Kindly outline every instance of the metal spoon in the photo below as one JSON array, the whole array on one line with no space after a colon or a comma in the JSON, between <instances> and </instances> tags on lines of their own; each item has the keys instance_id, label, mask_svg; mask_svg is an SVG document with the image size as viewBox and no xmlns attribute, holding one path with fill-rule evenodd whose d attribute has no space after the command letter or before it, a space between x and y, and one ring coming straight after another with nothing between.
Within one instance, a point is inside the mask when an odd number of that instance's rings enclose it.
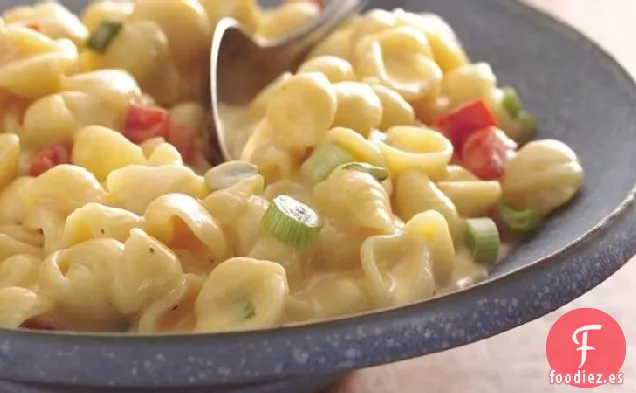
<instances>
[{"instance_id":1,"label":"metal spoon","mask_svg":"<svg viewBox=\"0 0 636 393\"><path fill-rule=\"evenodd\" d=\"M224 128L222 112L225 105L242 106L249 104L260 91L285 71L295 70L304 58L315 45L351 16L361 10L367 0L332 0L323 10L320 15L291 35L278 40L268 40L248 35L237 21L231 18L222 19L217 25L211 45L210 80L210 93L213 122L210 132L212 149L211 160L215 163L238 158L231 155L226 144L226 132L232 132Z\"/></svg>"}]
</instances>

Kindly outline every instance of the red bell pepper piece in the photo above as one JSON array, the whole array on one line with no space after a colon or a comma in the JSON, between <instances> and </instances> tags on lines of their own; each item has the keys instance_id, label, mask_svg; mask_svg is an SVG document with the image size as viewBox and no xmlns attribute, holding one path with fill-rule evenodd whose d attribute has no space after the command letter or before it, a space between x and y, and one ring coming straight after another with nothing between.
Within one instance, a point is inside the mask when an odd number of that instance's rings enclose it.
<instances>
[{"instance_id":1,"label":"red bell pepper piece","mask_svg":"<svg viewBox=\"0 0 636 393\"><path fill-rule=\"evenodd\" d=\"M450 140L456 151L461 152L465 141L474 132L490 127L496 126L496 119L483 100L481 99L467 104L453 111L439 120L437 126Z\"/></svg>"},{"instance_id":2,"label":"red bell pepper piece","mask_svg":"<svg viewBox=\"0 0 636 393\"><path fill-rule=\"evenodd\" d=\"M506 136L504 132L495 127L490 127L471 134L464 142L462 152L462 162L464 167L483 180L496 180L500 178L504 171L505 167L509 160L513 157L518 146L513 140Z\"/></svg>"},{"instance_id":3,"label":"red bell pepper piece","mask_svg":"<svg viewBox=\"0 0 636 393\"><path fill-rule=\"evenodd\" d=\"M172 123L168 135L167 141L177 149L181 155L185 163L192 163L196 156L196 147L197 136L195 131L191 128L186 126L176 125Z\"/></svg>"},{"instance_id":4,"label":"red bell pepper piece","mask_svg":"<svg viewBox=\"0 0 636 393\"><path fill-rule=\"evenodd\" d=\"M35 177L36 177L46 172L53 167L64 164L70 164L72 161L72 145L64 142L59 142L53 144L39 152L33 160L30 170L30 174Z\"/></svg>"},{"instance_id":5,"label":"red bell pepper piece","mask_svg":"<svg viewBox=\"0 0 636 393\"><path fill-rule=\"evenodd\" d=\"M24 27L38 32L42 32L42 26L40 23L36 22L27 22L29 23L24 23Z\"/></svg>"},{"instance_id":6,"label":"red bell pepper piece","mask_svg":"<svg viewBox=\"0 0 636 393\"><path fill-rule=\"evenodd\" d=\"M59 329L55 321L51 319L39 318L33 318L25 321L19 326L22 328L26 328L28 329L54 331Z\"/></svg>"},{"instance_id":7,"label":"red bell pepper piece","mask_svg":"<svg viewBox=\"0 0 636 393\"><path fill-rule=\"evenodd\" d=\"M169 112L164 109L155 107L132 104L129 108L122 133L127 138L134 143L139 144L153 138L160 137L167 139L170 125L169 118Z\"/></svg>"}]
</instances>

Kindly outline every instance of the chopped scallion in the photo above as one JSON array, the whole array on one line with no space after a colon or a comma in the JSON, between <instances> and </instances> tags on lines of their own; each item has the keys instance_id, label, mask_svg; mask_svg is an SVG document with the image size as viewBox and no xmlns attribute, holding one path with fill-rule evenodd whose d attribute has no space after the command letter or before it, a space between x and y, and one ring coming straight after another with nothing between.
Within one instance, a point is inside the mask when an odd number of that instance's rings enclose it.
<instances>
[{"instance_id":1,"label":"chopped scallion","mask_svg":"<svg viewBox=\"0 0 636 393\"><path fill-rule=\"evenodd\" d=\"M210 169L204 176L204 182L212 192L213 191L224 189L231 187L243 180L259 174L259 168L254 164L244 161L228 161Z\"/></svg>"},{"instance_id":2,"label":"chopped scallion","mask_svg":"<svg viewBox=\"0 0 636 393\"><path fill-rule=\"evenodd\" d=\"M253 303L249 300L246 300L239 303L239 309L240 319L245 320L253 318L255 315L255 308Z\"/></svg>"},{"instance_id":3,"label":"chopped scallion","mask_svg":"<svg viewBox=\"0 0 636 393\"><path fill-rule=\"evenodd\" d=\"M476 263L491 265L495 264L498 260L500 243L498 230L494 221L489 218L466 219L467 229L468 245L473 258Z\"/></svg>"},{"instance_id":4,"label":"chopped scallion","mask_svg":"<svg viewBox=\"0 0 636 393\"><path fill-rule=\"evenodd\" d=\"M104 53L114 38L120 31L122 27L122 23L114 21L103 21L97 28L90 36L87 41L87 46L88 48L100 53Z\"/></svg>"},{"instance_id":5,"label":"chopped scallion","mask_svg":"<svg viewBox=\"0 0 636 393\"><path fill-rule=\"evenodd\" d=\"M305 249L311 245L317 238L323 225L322 221L318 215L314 210L302 203L287 195L278 195L268 206L262 220L262 226L265 231L280 241L290 245L298 249Z\"/></svg>"},{"instance_id":6,"label":"chopped scallion","mask_svg":"<svg viewBox=\"0 0 636 393\"><path fill-rule=\"evenodd\" d=\"M504 202L501 202L498 207L498 214L500 218L507 227L516 232L529 233L537 229L541 224L543 220L543 215L538 210L530 208L520 209L516 209Z\"/></svg>"},{"instance_id":7,"label":"chopped scallion","mask_svg":"<svg viewBox=\"0 0 636 393\"><path fill-rule=\"evenodd\" d=\"M340 168L348 170L354 170L372 175L377 181L383 181L389 178L389 173L387 169L382 167L374 166L366 163L358 162L354 162L352 163L345 164Z\"/></svg>"},{"instance_id":8,"label":"chopped scallion","mask_svg":"<svg viewBox=\"0 0 636 393\"><path fill-rule=\"evenodd\" d=\"M324 180L333 172L333 170L342 164L349 162L354 161L354 157L346 150L339 146L332 144L325 144L315 149L308 159L303 164L300 169L300 172L302 176L313 184L315 184Z\"/></svg>"},{"instance_id":9,"label":"chopped scallion","mask_svg":"<svg viewBox=\"0 0 636 393\"><path fill-rule=\"evenodd\" d=\"M518 116L517 120L524 131L529 135L535 131L537 127L537 123L535 118L529 113L525 111L521 111Z\"/></svg>"},{"instance_id":10,"label":"chopped scallion","mask_svg":"<svg viewBox=\"0 0 636 393\"><path fill-rule=\"evenodd\" d=\"M522 110L522 105L519 97L515 89L509 86L502 88L503 94L503 99L502 103L503 107L513 119L517 118Z\"/></svg>"}]
</instances>

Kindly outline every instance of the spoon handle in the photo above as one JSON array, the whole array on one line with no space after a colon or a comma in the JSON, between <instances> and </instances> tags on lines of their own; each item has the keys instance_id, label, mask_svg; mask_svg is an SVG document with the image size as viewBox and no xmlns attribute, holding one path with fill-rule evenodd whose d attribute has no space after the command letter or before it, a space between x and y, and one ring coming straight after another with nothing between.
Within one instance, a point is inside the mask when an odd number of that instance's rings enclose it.
<instances>
[{"instance_id":1,"label":"spoon handle","mask_svg":"<svg viewBox=\"0 0 636 393\"><path fill-rule=\"evenodd\" d=\"M368 0L330 0L320 14L294 33L279 40L269 42L267 46L273 47L288 46L293 47L293 52L298 53L302 53L306 52L333 32L338 26L344 22L351 16L359 12L366 4Z\"/></svg>"}]
</instances>

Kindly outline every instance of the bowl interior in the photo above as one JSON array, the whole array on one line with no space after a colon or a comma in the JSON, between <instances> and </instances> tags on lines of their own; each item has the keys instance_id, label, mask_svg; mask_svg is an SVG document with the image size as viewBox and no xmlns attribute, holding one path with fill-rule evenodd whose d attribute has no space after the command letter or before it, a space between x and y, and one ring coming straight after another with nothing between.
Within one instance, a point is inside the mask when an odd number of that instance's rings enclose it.
<instances>
[{"instance_id":1,"label":"bowl interior","mask_svg":"<svg viewBox=\"0 0 636 393\"><path fill-rule=\"evenodd\" d=\"M585 172L584 186L575 201L552 216L534 238L515 249L492 273L491 278L495 278L530 264L540 258L555 252L577 239L614 210L624 200L636 183L636 159L629 144L636 135L636 120L633 112L634 90L626 81L622 72L605 59L600 59L597 47L569 29L537 18L530 23L526 20L528 15L522 8L508 7L504 15L500 1L431 0L370 0L369 8L403 8L410 11L430 12L439 14L447 20L457 33L473 61L490 63L501 85L509 84L517 88L528 110L537 117L539 128L535 138L552 138L561 140L573 148L580 158ZM85 0L61 0L73 13L80 13L89 2ZM0 0L0 9L29 2L17 0ZM262 5L276 5L278 0L261 0Z\"/></svg>"},{"instance_id":2,"label":"bowl interior","mask_svg":"<svg viewBox=\"0 0 636 393\"><path fill-rule=\"evenodd\" d=\"M636 136L633 107L634 90L631 85L625 85L625 78L617 68L607 68L600 72L597 47L569 30L537 19L537 30L545 30L544 35L537 31L511 30L511 17L523 19L524 15L502 15L498 1L466 1L460 0L434 1L400 0L394 1L376 0L370 2L370 7L385 8L404 8L408 10L438 13L448 20L459 36L473 60L487 62L492 65L501 85L510 84L518 89L528 109L537 116L540 128L535 138L553 138L561 140L573 148L580 157L586 174L583 190L575 201L552 217L534 239L514 251L493 273L493 278L524 266L544 256L555 252L582 235L616 208L628 195L636 183L636 171L629 170L636 167L636 156L629 147ZM556 29L561 39L553 42L549 32Z\"/></svg>"}]
</instances>

